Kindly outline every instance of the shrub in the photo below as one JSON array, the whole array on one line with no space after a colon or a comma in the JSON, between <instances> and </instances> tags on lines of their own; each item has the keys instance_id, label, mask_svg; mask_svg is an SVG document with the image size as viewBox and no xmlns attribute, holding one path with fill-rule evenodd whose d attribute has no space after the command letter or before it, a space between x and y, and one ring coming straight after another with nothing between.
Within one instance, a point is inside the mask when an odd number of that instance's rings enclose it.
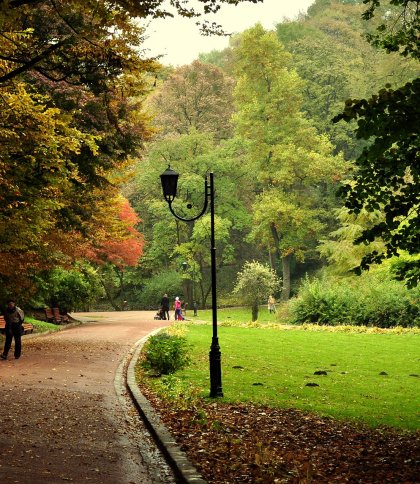
<instances>
[{"instance_id":1,"label":"shrub","mask_svg":"<svg viewBox=\"0 0 420 484\"><path fill-rule=\"evenodd\" d=\"M420 326L420 288L408 290L402 283L392 280L385 276L383 270L378 272L365 274L360 277L332 278L325 277L311 281L307 278L302 285L298 297L290 302L291 322L296 323L311 323L337 325L342 324L367 325L385 328L398 326L405 327Z\"/></svg>"},{"instance_id":2,"label":"shrub","mask_svg":"<svg viewBox=\"0 0 420 484\"><path fill-rule=\"evenodd\" d=\"M316 279L311 282L307 277L301 287L298 298L290 301L290 309L292 316L292 322L299 323L338 324L344 324L350 321L351 306L353 299L348 289L342 286L329 284L322 280Z\"/></svg>"},{"instance_id":3,"label":"shrub","mask_svg":"<svg viewBox=\"0 0 420 484\"><path fill-rule=\"evenodd\" d=\"M363 304L360 313L360 324L376 326L383 328L387 328L397 326L407 327L412 326L420 326L420 307L419 290L407 290L403 284L395 281L383 280L372 284L368 292L363 299Z\"/></svg>"},{"instance_id":4,"label":"shrub","mask_svg":"<svg viewBox=\"0 0 420 484\"><path fill-rule=\"evenodd\" d=\"M144 351L144 360L141 365L146 369L157 375L167 375L175 372L187 366L190 362L190 358L188 354L189 348L186 340L183 336L171 335L164 332L153 336L149 340Z\"/></svg>"}]
</instances>

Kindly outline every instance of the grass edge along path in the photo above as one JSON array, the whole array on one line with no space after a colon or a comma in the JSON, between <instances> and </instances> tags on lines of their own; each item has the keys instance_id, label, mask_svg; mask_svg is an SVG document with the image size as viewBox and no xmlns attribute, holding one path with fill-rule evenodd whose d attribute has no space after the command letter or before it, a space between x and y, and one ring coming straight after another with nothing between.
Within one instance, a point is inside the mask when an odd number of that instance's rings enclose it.
<instances>
[{"instance_id":1,"label":"grass edge along path","mask_svg":"<svg viewBox=\"0 0 420 484\"><path fill-rule=\"evenodd\" d=\"M294 408L344 420L357 421L376 427L384 425L404 430L415 430L419 428L420 347L418 330L386 331L363 333L335 328L334 332L326 331L324 327L317 327L318 332L307 329L265 325L264 328L228 326L222 324L218 330L222 354L222 378L224 398L219 400L224 403L249 403L277 408ZM179 398L180 393L186 401L194 395L204 398L208 397L209 377L208 353L211 337L211 327L206 324L175 324L168 329L172 332L184 334L191 346L192 365L172 376L149 382L156 392L170 398Z\"/></svg>"}]
</instances>

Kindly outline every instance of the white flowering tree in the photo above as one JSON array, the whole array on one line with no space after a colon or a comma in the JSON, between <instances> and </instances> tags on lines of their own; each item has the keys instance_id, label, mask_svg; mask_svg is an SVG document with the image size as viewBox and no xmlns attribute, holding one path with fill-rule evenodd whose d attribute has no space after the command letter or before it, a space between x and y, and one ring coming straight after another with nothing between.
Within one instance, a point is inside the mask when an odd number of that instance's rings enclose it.
<instances>
[{"instance_id":1,"label":"white flowering tree","mask_svg":"<svg viewBox=\"0 0 420 484\"><path fill-rule=\"evenodd\" d=\"M242 271L238 273L236 283L233 292L239 296L243 304L252 308L252 321L256 321L258 318L258 313L259 305L268 299L269 295L277 291L280 285L280 281L273 270L266 266L256 261L247 261L244 265Z\"/></svg>"}]
</instances>

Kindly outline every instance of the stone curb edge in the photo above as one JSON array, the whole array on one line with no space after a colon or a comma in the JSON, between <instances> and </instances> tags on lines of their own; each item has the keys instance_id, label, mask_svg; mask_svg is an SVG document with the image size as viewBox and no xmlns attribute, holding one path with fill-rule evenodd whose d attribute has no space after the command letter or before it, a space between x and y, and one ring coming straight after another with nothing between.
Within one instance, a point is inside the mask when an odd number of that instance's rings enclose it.
<instances>
[{"instance_id":1,"label":"stone curb edge","mask_svg":"<svg viewBox=\"0 0 420 484\"><path fill-rule=\"evenodd\" d=\"M148 338L162 330L161 328L152 332L137 342L133 349L132 356L127 369L127 383L128 389L136 407L143 419L147 427L171 466L182 482L194 484L206 484L206 482L188 459L185 453L180 449L175 440L168 430L161 421L151 404L141 392L136 383L135 374L135 367L141 351Z\"/></svg>"}]
</instances>

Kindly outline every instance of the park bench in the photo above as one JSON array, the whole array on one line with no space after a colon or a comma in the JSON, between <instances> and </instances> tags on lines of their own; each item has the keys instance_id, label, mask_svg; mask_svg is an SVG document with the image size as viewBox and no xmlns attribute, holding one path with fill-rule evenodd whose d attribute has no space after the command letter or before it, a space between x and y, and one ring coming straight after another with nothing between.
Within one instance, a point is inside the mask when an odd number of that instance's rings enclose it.
<instances>
[{"instance_id":1,"label":"park bench","mask_svg":"<svg viewBox=\"0 0 420 484\"><path fill-rule=\"evenodd\" d=\"M54 322L55 318L54 319L54 314L51 308L44 308L46 322Z\"/></svg>"},{"instance_id":2,"label":"park bench","mask_svg":"<svg viewBox=\"0 0 420 484\"><path fill-rule=\"evenodd\" d=\"M60 309L56 307L52 308L52 309L54 316L55 321L59 323L69 322L69 318L67 314L60 314L59 310Z\"/></svg>"},{"instance_id":3,"label":"park bench","mask_svg":"<svg viewBox=\"0 0 420 484\"><path fill-rule=\"evenodd\" d=\"M23 323L23 330L24 330L23 334L33 333L34 327L32 323ZM0 333L3 334L5 333L5 321L4 316L0 316Z\"/></svg>"},{"instance_id":4,"label":"park bench","mask_svg":"<svg viewBox=\"0 0 420 484\"><path fill-rule=\"evenodd\" d=\"M53 308L44 308L45 316L47 322L52 322L56 324L61 324L69 321L69 319L68 315L64 314L60 314L59 309L60 308L55 307Z\"/></svg>"}]
</instances>

